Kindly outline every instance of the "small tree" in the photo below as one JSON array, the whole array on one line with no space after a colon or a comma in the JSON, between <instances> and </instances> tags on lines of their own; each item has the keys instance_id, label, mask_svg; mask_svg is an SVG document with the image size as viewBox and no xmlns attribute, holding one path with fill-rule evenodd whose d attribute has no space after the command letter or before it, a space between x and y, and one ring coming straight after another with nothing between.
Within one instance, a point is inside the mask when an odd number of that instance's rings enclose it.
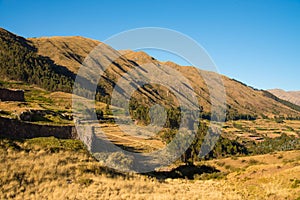
<instances>
[{"instance_id":1,"label":"small tree","mask_svg":"<svg viewBox=\"0 0 300 200\"><path fill-rule=\"evenodd\" d=\"M208 128L206 124L204 123L199 123L199 125L196 133L192 133L192 131L187 129L186 132L184 132L178 133L178 129L168 129L170 130L164 132L161 136L164 141L168 144L174 140L174 139L176 135L176 140L170 149L174 152L175 151L182 151L182 148L188 146L186 145L190 144L189 146L181 156L181 161L189 165L192 165L196 160L197 162L199 158L198 155L199 155L203 139L207 132ZM184 134L195 134L194 137L189 136Z\"/></svg>"}]
</instances>

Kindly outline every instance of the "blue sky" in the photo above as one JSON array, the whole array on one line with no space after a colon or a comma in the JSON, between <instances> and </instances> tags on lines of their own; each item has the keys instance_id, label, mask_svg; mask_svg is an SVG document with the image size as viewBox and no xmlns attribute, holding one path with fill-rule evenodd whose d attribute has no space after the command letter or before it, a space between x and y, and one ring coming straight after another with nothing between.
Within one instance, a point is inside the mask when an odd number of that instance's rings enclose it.
<instances>
[{"instance_id":1,"label":"blue sky","mask_svg":"<svg viewBox=\"0 0 300 200\"><path fill-rule=\"evenodd\" d=\"M183 33L191 37L204 47L213 59L218 67L219 72L228 76L239 80L247 84L260 89L279 88L287 90L300 90L299 80L300 70L300 0L195 0L185 1L173 0L129 1L112 1L107 0L91 1L60 1L56 0L48 1L38 1L28 0L24 1L12 0L0 0L0 26L24 37L57 36L79 35L103 41L114 34L130 29L142 27L160 27L172 29ZM171 59L178 62L182 61L167 54L151 51L153 56L163 60Z\"/></svg>"}]
</instances>

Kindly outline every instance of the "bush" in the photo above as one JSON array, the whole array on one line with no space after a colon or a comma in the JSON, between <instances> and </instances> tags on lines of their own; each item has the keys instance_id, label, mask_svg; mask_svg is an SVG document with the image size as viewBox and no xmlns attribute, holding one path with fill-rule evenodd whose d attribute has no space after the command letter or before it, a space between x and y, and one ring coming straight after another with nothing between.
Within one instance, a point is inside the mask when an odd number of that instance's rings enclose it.
<instances>
[{"instance_id":1,"label":"bush","mask_svg":"<svg viewBox=\"0 0 300 200\"><path fill-rule=\"evenodd\" d=\"M290 180L294 182L292 183L291 187L294 188L300 187L300 180L298 179L296 179L292 180L294 179Z\"/></svg>"},{"instance_id":2,"label":"bush","mask_svg":"<svg viewBox=\"0 0 300 200\"><path fill-rule=\"evenodd\" d=\"M194 180L203 180L218 179L218 180L221 179L226 178L227 173L221 172L215 172L211 173L204 173L200 175L199 174L195 174L194 176Z\"/></svg>"},{"instance_id":3,"label":"bush","mask_svg":"<svg viewBox=\"0 0 300 200\"><path fill-rule=\"evenodd\" d=\"M80 185L88 186L92 184L94 181L92 179L86 178L81 178L83 179L79 179L78 182Z\"/></svg>"},{"instance_id":4,"label":"bush","mask_svg":"<svg viewBox=\"0 0 300 200\"><path fill-rule=\"evenodd\" d=\"M221 167L223 167L225 164L225 162L218 162L220 161L216 162L217 165Z\"/></svg>"},{"instance_id":5,"label":"bush","mask_svg":"<svg viewBox=\"0 0 300 200\"><path fill-rule=\"evenodd\" d=\"M254 159L251 159L248 161L249 165L255 165L259 164L259 161L258 161Z\"/></svg>"},{"instance_id":6,"label":"bush","mask_svg":"<svg viewBox=\"0 0 300 200\"><path fill-rule=\"evenodd\" d=\"M274 119L276 123L283 123L284 122L284 118L280 117L275 117L275 119Z\"/></svg>"},{"instance_id":7,"label":"bush","mask_svg":"<svg viewBox=\"0 0 300 200\"><path fill-rule=\"evenodd\" d=\"M205 159L220 158L230 156L244 155L248 155L249 152L245 145L242 144L235 140L231 140L218 135L211 131L210 130L209 135L210 139L204 141L204 137L208 132L208 128L205 123L201 123L193 141L190 146L182 156L181 158L183 162L188 163L192 163L199 160L199 155L207 153L204 158ZM170 143L176 134L176 130L164 130L160 136L165 143ZM204 151L210 152L208 153Z\"/></svg>"},{"instance_id":8,"label":"bush","mask_svg":"<svg viewBox=\"0 0 300 200\"><path fill-rule=\"evenodd\" d=\"M282 134L281 136L274 138L269 138L267 137L263 139L265 140L261 142L256 144L256 143L251 144L253 145L249 145L250 152L254 155L257 154L263 154L270 153L276 151L286 151L291 150L300 149L300 139L293 136L289 136L285 134Z\"/></svg>"}]
</instances>

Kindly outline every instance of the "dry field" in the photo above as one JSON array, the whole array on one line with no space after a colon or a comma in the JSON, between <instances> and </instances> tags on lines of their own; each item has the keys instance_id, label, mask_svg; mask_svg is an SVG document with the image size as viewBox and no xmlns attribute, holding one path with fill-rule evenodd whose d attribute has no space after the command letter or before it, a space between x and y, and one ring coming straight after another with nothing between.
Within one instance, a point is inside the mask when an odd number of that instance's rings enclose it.
<instances>
[{"instance_id":1,"label":"dry field","mask_svg":"<svg viewBox=\"0 0 300 200\"><path fill-rule=\"evenodd\" d=\"M197 164L214 166L222 172L215 174L206 174L196 177L196 180L178 179L161 179L135 174L123 174L107 169L87 154L79 141L67 140L59 140L52 138L38 138L24 141L12 141L5 139L1 139L0 158L0 199L169 199L277 199L300 199L300 151L279 152L271 154L248 157L235 157L208 161L204 161Z\"/></svg>"},{"instance_id":2,"label":"dry field","mask_svg":"<svg viewBox=\"0 0 300 200\"><path fill-rule=\"evenodd\" d=\"M95 129L96 135L98 137L102 137L97 134L100 130L103 134L104 133L106 138L110 141L117 145L120 145L131 149L132 151L137 152L151 152L156 150L161 149L165 146L164 144L158 136L154 135L151 137L141 137L138 135L128 134L136 132L136 130L131 130L131 132L129 128L126 129L127 131L122 130L118 125L114 124L98 124Z\"/></svg>"}]
</instances>

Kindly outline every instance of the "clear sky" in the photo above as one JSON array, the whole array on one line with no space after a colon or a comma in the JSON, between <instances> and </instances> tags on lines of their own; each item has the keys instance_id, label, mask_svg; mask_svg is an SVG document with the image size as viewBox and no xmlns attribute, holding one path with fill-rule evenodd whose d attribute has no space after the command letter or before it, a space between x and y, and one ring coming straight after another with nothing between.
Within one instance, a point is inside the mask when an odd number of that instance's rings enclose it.
<instances>
[{"instance_id":1,"label":"clear sky","mask_svg":"<svg viewBox=\"0 0 300 200\"><path fill-rule=\"evenodd\" d=\"M191 37L204 47L213 59L218 67L220 73L239 80L247 84L260 89L281 88L287 90L300 90L299 80L300 70L300 0L192 0L188 1L170 0L128 0L124 1L102 0L95 1L57 0L42 1L34 0L0 0L0 26L23 37L60 36L78 35L95 39L102 41L113 35L125 30L142 27L161 27L173 29ZM159 59L166 60L169 56L155 52L150 52Z\"/></svg>"}]
</instances>

